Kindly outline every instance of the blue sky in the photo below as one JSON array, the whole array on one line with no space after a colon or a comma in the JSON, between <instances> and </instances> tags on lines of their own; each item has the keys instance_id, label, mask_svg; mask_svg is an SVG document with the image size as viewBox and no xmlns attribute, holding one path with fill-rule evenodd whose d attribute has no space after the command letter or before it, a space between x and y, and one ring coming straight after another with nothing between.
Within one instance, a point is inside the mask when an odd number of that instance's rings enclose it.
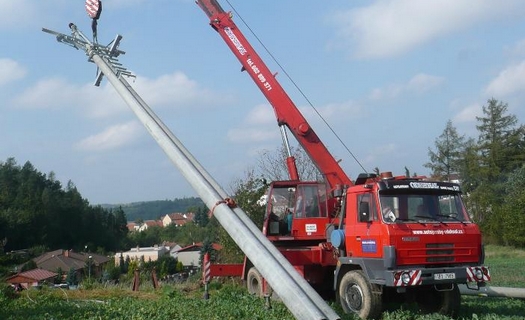
<instances>
[{"instance_id":1,"label":"blue sky","mask_svg":"<svg viewBox=\"0 0 525 320\"><path fill-rule=\"evenodd\" d=\"M218 0L226 11L236 9L235 22L273 71L279 72L278 79L319 135L350 177L355 178L362 170L318 118L305 100L269 57L238 16L243 18L367 170L379 169L404 175L404 166L419 174L427 174L428 150L451 119L461 135L476 136L476 116L482 116L482 106L492 97L508 103L510 112L523 124L525 115L525 2L518 0L495 1L439 0L320 1L304 0L258 1ZM91 31L83 0L0 0L0 35L2 42L0 53L0 162L13 156L21 166L28 161L45 174L53 171L64 187L70 179L91 204L114 203L170 199L196 195L191 188L107 81L97 88L92 85L95 78L96 66L88 62L84 53L57 42L54 37L41 31L42 27L69 34L68 23L73 22L88 36ZM279 148L281 141L271 107L221 39L208 25L208 18L192 0L105 0L98 31L99 43L108 44L117 33L123 35L120 62L137 75L133 87L211 174L226 190L250 168L255 167L262 151Z\"/></svg>"}]
</instances>

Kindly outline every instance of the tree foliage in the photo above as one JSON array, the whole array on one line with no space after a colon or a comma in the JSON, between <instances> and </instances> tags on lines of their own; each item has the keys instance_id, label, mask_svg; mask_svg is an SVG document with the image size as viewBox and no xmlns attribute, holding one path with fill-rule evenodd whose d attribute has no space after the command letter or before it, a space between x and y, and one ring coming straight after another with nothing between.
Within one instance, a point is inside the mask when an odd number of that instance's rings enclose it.
<instances>
[{"instance_id":1,"label":"tree foliage","mask_svg":"<svg viewBox=\"0 0 525 320\"><path fill-rule=\"evenodd\" d=\"M500 211L503 231L502 236L503 244L521 247L525 246L525 168L525 164L522 167L515 170L509 175L509 178L505 188L506 195L504 202Z\"/></svg>"},{"instance_id":2,"label":"tree foliage","mask_svg":"<svg viewBox=\"0 0 525 320\"><path fill-rule=\"evenodd\" d=\"M110 208L121 207L126 214L129 221L136 221L141 220L141 221L158 219L160 217L169 213L178 212L186 213L187 212L195 212L194 209L205 205L200 198L194 197L185 197L183 198L168 200L144 201L120 205L104 205L105 208Z\"/></svg>"},{"instance_id":3,"label":"tree foliage","mask_svg":"<svg viewBox=\"0 0 525 320\"><path fill-rule=\"evenodd\" d=\"M444 179L452 173L458 173L465 195L465 202L474 221L480 224L486 241L499 244L525 245L525 213L523 208L525 171L523 167L525 163L525 125L518 125L517 117L509 113L507 104L492 98L488 100L486 105L482 107L483 115L476 118L477 137L464 138L458 134L451 121L447 122L446 128L435 142L435 151L429 149L429 162L425 165L432 170L432 176Z\"/></svg>"},{"instance_id":4,"label":"tree foliage","mask_svg":"<svg viewBox=\"0 0 525 320\"><path fill-rule=\"evenodd\" d=\"M258 200L265 194L268 187L266 180L256 175L254 170L250 170L245 173L245 177L237 180L232 183L233 197L238 207L242 209L260 230L263 224L265 208L258 203ZM219 243L223 246L220 255L221 262L229 263L242 262L244 255L240 249L223 227L218 228L218 234L217 238Z\"/></svg>"},{"instance_id":5,"label":"tree foliage","mask_svg":"<svg viewBox=\"0 0 525 320\"><path fill-rule=\"evenodd\" d=\"M0 239L5 239L4 251L32 248L38 246L53 248L82 249L87 245L91 248L103 248L109 251L118 250L127 234L126 217L121 208L106 210L99 206L92 206L84 199L70 180L64 189L60 182L55 180L54 172L47 175L38 172L28 160L22 167L17 164L14 158L9 158L4 162L0 162Z\"/></svg>"},{"instance_id":6,"label":"tree foliage","mask_svg":"<svg viewBox=\"0 0 525 320\"><path fill-rule=\"evenodd\" d=\"M457 174L460 170L460 163L463 147L464 149L464 137L459 135L456 129L452 124L452 121L449 120L444 131L435 142L435 150L431 150L430 147L428 153L430 161L424 166L431 169L434 177L441 180L450 180L451 174Z\"/></svg>"}]
</instances>

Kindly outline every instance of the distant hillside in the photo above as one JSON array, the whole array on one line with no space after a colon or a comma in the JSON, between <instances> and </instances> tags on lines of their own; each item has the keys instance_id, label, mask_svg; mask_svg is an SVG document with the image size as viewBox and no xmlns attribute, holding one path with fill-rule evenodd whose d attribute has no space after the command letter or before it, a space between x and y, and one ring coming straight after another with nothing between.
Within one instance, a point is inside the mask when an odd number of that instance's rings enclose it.
<instances>
[{"instance_id":1,"label":"distant hillside","mask_svg":"<svg viewBox=\"0 0 525 320\"><path fill-rule=\"evenodd\" d=\"M116 208L121 206L126 215L127 221L136 221L140 219L145 220L155 220L167 214L175 212L185 213L194 210L196 208L204 206L203 202L200 198L192 197L187 198L170 200L160 200L154 201L136 202L127 204L107 205L103 205L104 208Z\"/></svg>"}]
</instances>

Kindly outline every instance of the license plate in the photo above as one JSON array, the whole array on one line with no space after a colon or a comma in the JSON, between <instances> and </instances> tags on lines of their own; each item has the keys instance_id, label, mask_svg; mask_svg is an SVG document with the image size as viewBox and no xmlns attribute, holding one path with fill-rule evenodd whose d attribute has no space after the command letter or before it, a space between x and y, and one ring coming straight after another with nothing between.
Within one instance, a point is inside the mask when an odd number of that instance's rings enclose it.
<instances>
[{"instance_id":1,"label":"license plate","mask_svg":"<svg viewBox=\"0 0 525 320\"><path fill-rule=\"evenodd\" d=\"M455 273L437 273L439 274L434 274L434 280L446 280L455 279Z\"/></svg>"}]
</instances>

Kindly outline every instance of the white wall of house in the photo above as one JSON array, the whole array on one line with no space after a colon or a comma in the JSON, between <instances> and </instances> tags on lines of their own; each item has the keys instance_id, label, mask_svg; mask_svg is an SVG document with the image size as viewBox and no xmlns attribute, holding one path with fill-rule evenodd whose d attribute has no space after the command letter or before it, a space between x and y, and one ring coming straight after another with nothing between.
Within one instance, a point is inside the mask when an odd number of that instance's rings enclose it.
<instances>
[{"instance_id":1,"label":"white wall of house","mask_svg":"<svg viewBox=\"0 0 525 320\"><path fill-rule=\"evenodd\" d=\"M183 248L181 246L177 244L178 245L176 245L172 248L171 248L170 252L170 256L171 256L176 259L178 259L178 251Z\"/></svg>"},{"instance_id":2,"label":"white wall of house","mask_svg":"<svg viewBox=\"0 0 525 320\"><path fill-rule=\"evenodd\" d=\"M200 251L198 250L196 251L182 251L177 253L177 259L182 263L184 267L191 267L191 266L195 267L199 267Z\"/></svg>"},{"instance_id":3,"label":"white wall of house","mask_svg":"<svg viewBox=\"0 0 525 320\"><path fill-rule=\"evenodd\" d=\"M162 219L162 223L164 227L166 227L172 223L172 219L170 218L169 214L166 214Z\"/></svg>"},{"instance_id":4,"label":"white wall of house","mask_svg":"<svg viewBox=\"0 0 525 320\"><path fill-rule=\"evenodd\" d=\"M152 261L156 261L162 256L169 253L169 249L164 246L156 246L152 247L141 247L133 248L128 251L115 254L115 265L119 265L121 254L125 262L128 257L132 260L139 260L143 257L145 262Z\"/></svg>"}]
</instances>

